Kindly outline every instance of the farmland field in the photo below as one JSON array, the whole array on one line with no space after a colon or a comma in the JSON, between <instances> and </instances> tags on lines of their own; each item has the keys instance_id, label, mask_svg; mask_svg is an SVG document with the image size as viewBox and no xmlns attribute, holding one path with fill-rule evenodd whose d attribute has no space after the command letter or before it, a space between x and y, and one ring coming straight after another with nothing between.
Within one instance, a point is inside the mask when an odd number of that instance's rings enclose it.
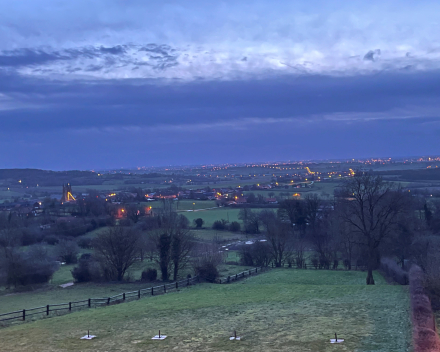
<instances>
[{"instance_id":1,"label":"farmland field","mask_svg":"<svg viewBox=\"0 0 440 352\"><path fill-rule=\"evenodd\" d=\"M389 285L376 273L377 286L365 286L365 273L359 272L277 269L230 285L202 284L173 293L109 307L90 310L0 329L2 351L171 351L298 351L304 352L343 351L411 351L408 291L406 286ZM346 341L341 345L331 345L328 340L333 337L335 332ZM169 337L163 341L152 341L151 337L155 335L159 329ZM88 330L99 337L91 341L79 340ZM243 341L230 341L229 336L235 329Z\"/></svg>"}]
</instances>

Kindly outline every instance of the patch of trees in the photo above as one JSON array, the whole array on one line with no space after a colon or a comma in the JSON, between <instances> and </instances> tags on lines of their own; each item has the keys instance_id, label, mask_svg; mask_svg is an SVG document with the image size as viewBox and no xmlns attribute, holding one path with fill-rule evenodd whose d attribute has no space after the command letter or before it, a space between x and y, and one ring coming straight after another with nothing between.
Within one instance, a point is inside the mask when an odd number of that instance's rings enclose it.
<instances>
[{"instance_id":1,"label":"patch of trees","mask_svg":"<svg viewBox=\"0 0 440 352\"><path fill-rule=\"evenodd\" d=\"M224 219L220 219L222 220L218 220L214 221L212 228L215 230L220 231L225 231L225 230L233 232L239 232L241 228L240 222L234 221L230 223L226 220Z\"/></svg>"},{"instance_id":2,"label":"patch of trees","mask_svg":"<svg viewBox=\"0 0 440 352\"><path fill-rule=\"evenodd\" d=\"M58 264L53 257L49 255L47 249L40 245L33 245L26 252L19 248L15 237L16 233L16 229L2 229L0 232L0 283L8 287L15 287L23 285L41 284L46 283L50 280L53 274L58 268Z\"/></svg>"},{"instance_id":3,"label":"patch of trees","mask_svg":"<svg viewBox=\"0 0 440 352\"><path fill-rule=\"evenodd\" d=\"M188 228L189 219L172 211L161 215L159 220L160 226L153 235L157 257L157 262L160 268L162 280L166 281L170 278L170 274L173 273L173 280L177 280L178 276L180 270L186 267L189 262L190 254L195 242L194 238Z\"/></svg>"},{"instance_id":4,"label":"patch of trees","mask_svg":"<svg viewBox=\"0 0 440 352\"><path fill-rule=\"evenodd\" d=\"M378 175L358 172L356 176L346 180L333 202L325 201L313 195L307 195L304 200L287 199L280 202L278 211L264 210L258 213L248 209L242 209L239 216L243 223L247 233L259 234L265 239L264 246L259 243L244 246L241 251L241 263L248 265L264 264L272 263L276 266L293 266L305 268L307 258L312 267L324 269L337 269L341 262L347 270L362 268L367 270L366 284L374 284L373 270L379 268L382 256L391 257L395 265L387 261L386 268L398 282L405 282L404 276L401 271L395 270L397 265L403 270L409 269L408 260L412 260L424 267L440 267L435 261L426 240L433 232L432 223L433 213L438 214L432 203L427 210L420 206L420 201L394 184L385 181ZM311 250L314 254L306 256L306 252ZM261 259L261 252L266 255Z\"/></svg>"}]
</instances>

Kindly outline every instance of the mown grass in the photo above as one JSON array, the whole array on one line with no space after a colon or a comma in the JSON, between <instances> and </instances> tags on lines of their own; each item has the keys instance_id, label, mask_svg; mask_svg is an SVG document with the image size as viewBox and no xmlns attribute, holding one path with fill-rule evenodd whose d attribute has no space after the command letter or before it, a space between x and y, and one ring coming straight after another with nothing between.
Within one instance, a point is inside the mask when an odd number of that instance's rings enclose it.
<instances>
[{"instance_id":1,"label":"mown grass","mask_svg":"<svg viewBox=\"0 0 440 352\"><path fill-rule=\"evenodd\" d=\"M279 269L228 285L203 284L162 296L152 297L129 303L75 313L68 315L10 327L0 330L1 350L6 351L152 351L310 351L316 352L331 351L411 351L410 341L409 302L407 288L402 286L388 285L376 274L376 286L365 286L365 273L355 272ZM336 333L346 340L343 345L330 345L329 340ZM228 338L234 329L243 337L243 341L231 342ZM90 341L79 340L89 330L99 337ZM150 340L160 330L169 337L163 341Z\"/></svg>"}]
</instances>

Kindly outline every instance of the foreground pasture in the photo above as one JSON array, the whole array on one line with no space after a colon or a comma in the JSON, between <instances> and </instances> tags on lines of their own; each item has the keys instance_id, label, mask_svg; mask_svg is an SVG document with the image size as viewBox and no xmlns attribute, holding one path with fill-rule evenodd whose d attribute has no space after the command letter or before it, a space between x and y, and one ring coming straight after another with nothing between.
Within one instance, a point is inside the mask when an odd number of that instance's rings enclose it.
<instances>
[{"instance_id":1,"label":"foreground pasture","mask_svg":"<svg viewBox=\"0 0 440 352\"><path fill-rule=\"evenodd\" d=\"M386 284L376 273L377 286L365 286L365 273L359 272L278 269L228 285L203 284L165 295L98 309L90 310L5 328L0 330L0 351L218 351L308 351L312 352L331 351L409 351L411 338L407 287ZM340 345L330 345L329 340L336 333L347 341ZM169 337L163 341L152 341L151 337L155 335L159 329ZM89 330L99 338L89 341L78 339ZM235 330L243 337L242 341L231 342L228 337Z\"/></svg>"}]
</instances>

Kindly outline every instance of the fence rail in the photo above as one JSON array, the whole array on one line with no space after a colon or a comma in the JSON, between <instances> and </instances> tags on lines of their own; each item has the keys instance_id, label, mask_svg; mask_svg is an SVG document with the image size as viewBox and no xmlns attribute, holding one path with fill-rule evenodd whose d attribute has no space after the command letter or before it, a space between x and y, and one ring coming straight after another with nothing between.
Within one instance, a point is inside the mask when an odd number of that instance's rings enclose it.
<instances>
[{"instance_id":1,"label":"fence rail","mask_svg":"<svg viewBox=\"0 0 440 352\"><path fill-rule=\"evenodd\" d=\"M113 296L89 298L84 300L74 301L63 303L53 304L27 309L19 310L7 313L0 314L0 322L10 322L11 320L24 321L28 320L33 316L39 316L41 318L53 315L58 315L61 311L69 312L84 308L95 308L99 306L116 304L135 299L140 299L144 297L159 295L177 290L181 287L186 287L199 282L199 278L197 277L190 278L172 283L131 291L118 294Z\"/></svg>"},{"instance_id":2,"label":"fence rail","mask_svg":"<svg viewBox=\"0 0 440 352\"><path fill-rule=\"evenodd\" d=\"M19 310L7 313L0 314L0 323L13 320L22 321L30 320L30 317L39 318L47 317L53 315L58 315L63 312L67 313L85 308L94 308L107 305L112 305L135 299L140 299L144 297L159 295L175 291L181 288L191 286L201 281L197 275L196 277L161 285L141 289L134 291L124 292L113 296L105 297L97 297L63 303L53 304L27 309ZM215 282L221 284L232 282L261 272L269 268L254 268L226 277L217 279Z\"/></svg>"},{"instance_id":3,"label":"fence rail","mask_svg":"<svg viewBox=\"0 0 440 352\"><path fill-rule=\"evenodd\" d=\"M221 284L228 283L254 275L255 275L264 271L268 271L269 267L256 267L233 275L229 275L229 276L217 279L216 282Z\"/></svg>"}]
</instances>

